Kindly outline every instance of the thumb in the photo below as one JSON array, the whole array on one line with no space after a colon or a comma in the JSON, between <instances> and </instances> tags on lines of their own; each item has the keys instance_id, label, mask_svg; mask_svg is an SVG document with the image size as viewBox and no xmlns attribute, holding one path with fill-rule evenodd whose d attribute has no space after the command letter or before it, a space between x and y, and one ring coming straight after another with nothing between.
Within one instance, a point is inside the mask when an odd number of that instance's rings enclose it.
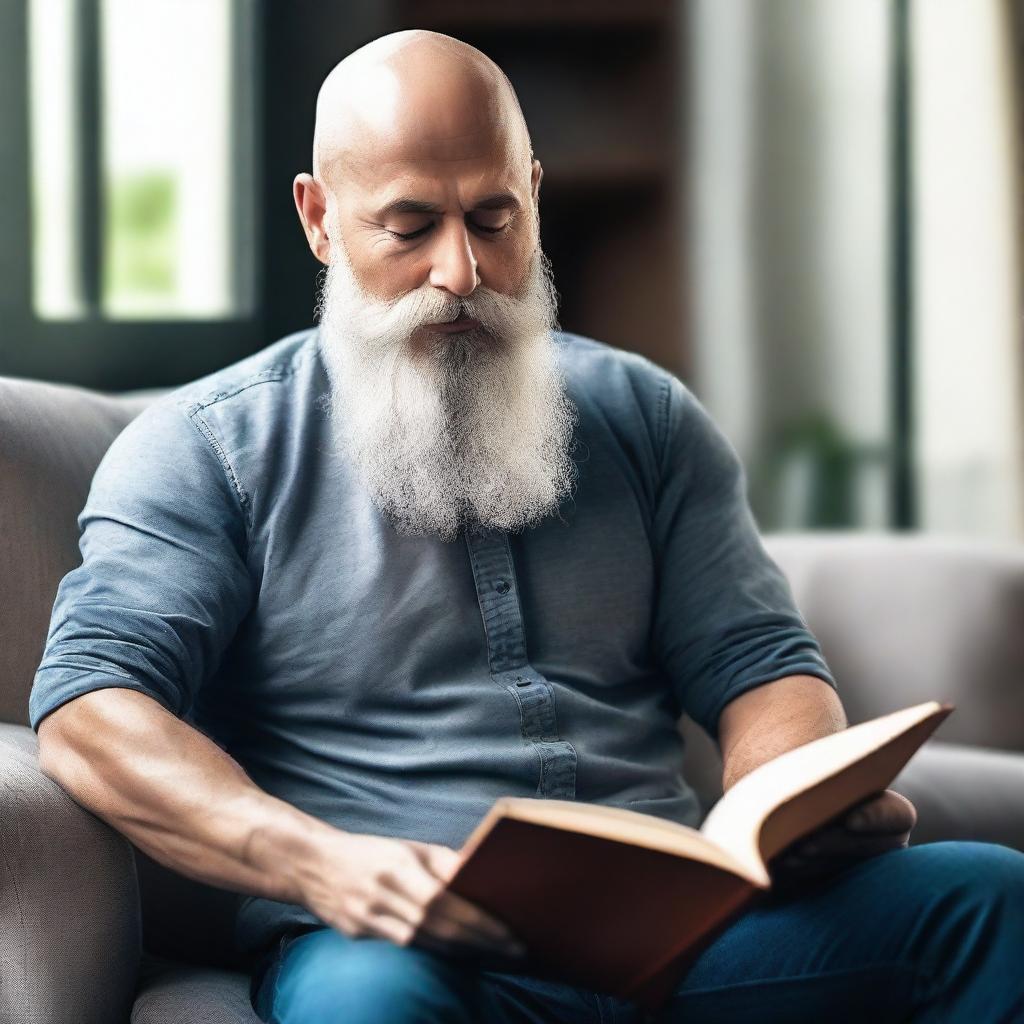
<instances>
[{"instance_id":1,"label":"thumb","mask_svg":"<svg viewBox=\"0 0 1024 1024\"><path fill-rule=\"evenodd\" d=\"M917 818L916 810L911 801L901 794L891 790L886 790L873 798L864 802L852 811L846 819L847 827L855 831L881 833L895 833L910 832L916 824Z\"/></svg>"}]
</instances>

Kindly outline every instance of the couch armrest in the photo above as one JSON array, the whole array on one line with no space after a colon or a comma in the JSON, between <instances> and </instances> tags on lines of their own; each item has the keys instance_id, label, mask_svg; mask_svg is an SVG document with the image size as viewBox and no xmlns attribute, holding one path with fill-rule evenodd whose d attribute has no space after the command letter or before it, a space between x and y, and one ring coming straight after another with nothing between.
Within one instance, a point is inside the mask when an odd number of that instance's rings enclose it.
<instances>
[{"instance_id":1,"label":"couch armrest","mask_svg":"<svg viewBox=\"0 0 1024 1024\"><path fill-rule=\"evenodd\" d=\"M938 742L933 740L923 745L890 787L908 797L918 809L918 823L911 835L911 844L947 840L976 840L999 843L1024 852L1024 754L988 748Z\"/></svg>"},{"instance_id":2,"label":"couch armrest","mask_svg":"<svg viewBox=\"0 0 1024 1024\"><path fill-rule=\"evenodd\" d=\"M39 769L35 734L26 726L0 724L0 1019L7 1024L121 1024L128 1021L136 987L141 953L141 934L138 889L130 842L74 801Z\"/></svg>"}]
</instances>

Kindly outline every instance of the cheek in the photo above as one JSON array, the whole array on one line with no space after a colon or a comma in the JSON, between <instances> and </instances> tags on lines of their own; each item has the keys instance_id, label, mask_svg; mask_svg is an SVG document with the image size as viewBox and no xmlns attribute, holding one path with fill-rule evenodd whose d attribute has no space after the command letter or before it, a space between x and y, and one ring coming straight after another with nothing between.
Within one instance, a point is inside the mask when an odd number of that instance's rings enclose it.
<instances>
[{"instance_id":1,"label":"cheek","mask_svg":"<svg viewBox=\"0 0 1024 1024\"><path fill-rule=\"evenodd\" d=\"M427 270L417 261L406 261L378 259L363 264L355 269L356 276L363 288L379 301L389 301L417 288L422 284Z\"/></svg>"},{"instance_id":2,"label":"cheek","mask_svg":"<svg viewBox=\"0 0 1024 1024\"><path fill-rule=\"evenodd\" d=\"M525 283L532 253L530 239L518 238L502 246L486 246L477 254L479 274L483 285L506 294L517 294Z\"/></svg>"}]
</instances>

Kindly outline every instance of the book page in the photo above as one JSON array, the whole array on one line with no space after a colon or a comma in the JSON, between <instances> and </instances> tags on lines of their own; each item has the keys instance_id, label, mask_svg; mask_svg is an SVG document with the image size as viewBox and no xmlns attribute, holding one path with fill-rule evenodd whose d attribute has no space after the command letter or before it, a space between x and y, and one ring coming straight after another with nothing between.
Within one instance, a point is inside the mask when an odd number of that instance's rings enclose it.
<instances>
[{"instance_id":1,"label":"book page","mask_svg":"<svg viewBox=\"0 0 1024 1024\"><path fill-rule=\"evenodd\" d=\"M704 836L732 854L748 871L770 885L767 863L787 846L875 792L885 789L937 726L954 710L952 705L929 701L859 724L792 749L763 764L733 785L711 810L700 829Z\"/></svg>"}]
</instances>

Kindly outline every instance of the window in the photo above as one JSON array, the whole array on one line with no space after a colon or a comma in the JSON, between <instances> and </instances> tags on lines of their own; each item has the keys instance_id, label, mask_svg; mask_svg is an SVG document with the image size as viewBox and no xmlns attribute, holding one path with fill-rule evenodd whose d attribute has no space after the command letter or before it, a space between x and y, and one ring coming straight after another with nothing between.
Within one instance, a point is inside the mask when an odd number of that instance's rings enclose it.
<instances>
[{"instance_id":1,"label":"window","mask_svg":"<svg viewBox=\"0 0 1024 1024\"><path fill-rule=\"evenodd\" d=\"M32 238L32 307L40 319L164 320L237 318L251 312L254 270L255 166L253 147L252 2L223 0L30 0L28 13L30 170Z\"/></svg>"}]
</instances>

